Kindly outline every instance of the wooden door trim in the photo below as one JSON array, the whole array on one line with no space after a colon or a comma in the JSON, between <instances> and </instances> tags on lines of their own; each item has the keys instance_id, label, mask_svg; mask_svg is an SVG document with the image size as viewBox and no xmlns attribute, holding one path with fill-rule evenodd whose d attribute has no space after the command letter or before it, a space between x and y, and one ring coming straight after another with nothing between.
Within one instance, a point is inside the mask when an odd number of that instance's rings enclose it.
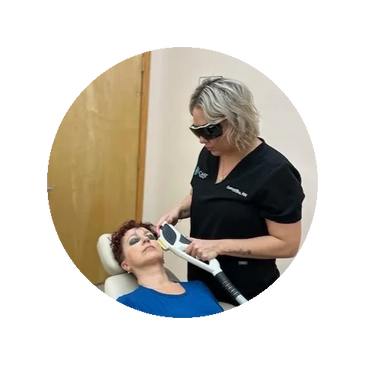
<instances>
[{"instance_id":1,"label":"wooden door trim","mask_svg":"<svg viewBox=\"0 0 365 365\"><path fill-rule=\"evenodd\" d=\"M145 165L146 154L147 134L148 106L149 96L150 74L151 56L151 52L147 52L142 54L142 74L141 97L140 122L139 142L138 165L137 187L136 206L136 220L142 220L143 212L144 187Z\"/></svg>"}]
</instances>

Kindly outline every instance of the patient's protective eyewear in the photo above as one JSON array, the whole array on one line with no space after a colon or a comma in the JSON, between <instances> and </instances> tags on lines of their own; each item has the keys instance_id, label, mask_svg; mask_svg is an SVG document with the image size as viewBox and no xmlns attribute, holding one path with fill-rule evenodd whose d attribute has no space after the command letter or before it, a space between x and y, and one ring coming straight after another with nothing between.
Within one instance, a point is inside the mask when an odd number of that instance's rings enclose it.
<instances>
[{"instance_id":1,"label":"patient's protective eyewear","mask_svg":"<svg viewBox=\"0 0 365 365\"><path fill-rule=\"evenodd\" d=\"M140 242L143 238L135 236L132 236L129 240L129 245L132 246ZM144 236L146 237L150 240L157 240L157 237L152 233L148 233Z\"/></svg>"},{"instance_id":2,"label":"patient's protective eyewear","mask_svg":"<svg viewBox=\"0 0 365 365\"><path fill-rule=\"evenodd\" d=\"M215 139L216 138L222 136L223 132L221 122L216 124L210 123L200 126L191 125L189 128L193 133L193 134L199 138L202 137L207 140Z\"/></svg>"}]
</instances>

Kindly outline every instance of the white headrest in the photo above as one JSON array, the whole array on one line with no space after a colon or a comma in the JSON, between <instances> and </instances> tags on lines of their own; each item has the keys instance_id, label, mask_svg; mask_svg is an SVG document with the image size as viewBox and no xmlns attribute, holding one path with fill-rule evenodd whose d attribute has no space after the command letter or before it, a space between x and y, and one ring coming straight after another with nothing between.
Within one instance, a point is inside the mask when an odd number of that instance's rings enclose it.
<instances>
[{"instance_id":1,"label":"white headrest","mask_svg":"<svg viewBox=\"0 0 365 365\"><path fill-rule=\"evenodd\" d=\"M97 243L97 250L102 264L104 268L109 275L116 275L126 273L119 264L115 258L112 250L110 245L111 241L110 241L112 234L104 234L100 236L100 237Z\"/></svg>"}]
</instances>

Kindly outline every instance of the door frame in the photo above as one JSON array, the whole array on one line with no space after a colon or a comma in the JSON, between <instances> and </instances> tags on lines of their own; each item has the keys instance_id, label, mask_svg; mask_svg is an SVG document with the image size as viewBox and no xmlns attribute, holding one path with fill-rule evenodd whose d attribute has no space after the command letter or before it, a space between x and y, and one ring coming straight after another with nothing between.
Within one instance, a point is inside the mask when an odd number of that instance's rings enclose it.
<instances>
[{"instance_id":1,"label":"door frame","mask_svg":"<svg viewBox=\"0 0 365 365\"><path fill-rule=\"evenodd\" d=\"M136 220L142 220L143 212L144 187L145 165L146 154L147 132L148 111L149 91L150 79L151 57L151 52L146 52L142 54L142 79L141 88L140 119L139 138L137 176L137 185L136 208Z\"/></svg>"}]
</instances>

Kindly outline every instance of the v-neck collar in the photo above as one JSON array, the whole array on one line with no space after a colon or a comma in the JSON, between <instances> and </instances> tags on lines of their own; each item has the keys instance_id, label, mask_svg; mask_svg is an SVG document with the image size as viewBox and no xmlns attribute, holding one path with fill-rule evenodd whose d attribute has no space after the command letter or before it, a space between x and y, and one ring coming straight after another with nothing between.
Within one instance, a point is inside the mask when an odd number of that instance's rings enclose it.
<instances>
[{"instance_id":1,"label":"v-neck collar","mask_svg":"<svg viewBox=\"0 0 365 365\"><path fill-rule=\"evenodd\" d=\"M259 145L253 150L239 161L236 165L227 175L224 179L219 182L217 182L219 167L220 156L216 156L210 155L213 159L213 163L214 169L212 176L214 183L214 185L218 186L224 183L226 183L229 178L235 175L235 173L239 168L241 166L250 162L251 159L258 153L259 153L262 148L266 143L264 139L259 137L257 138L260 139L262 143Z\"/></svg>"}]
</instances>

